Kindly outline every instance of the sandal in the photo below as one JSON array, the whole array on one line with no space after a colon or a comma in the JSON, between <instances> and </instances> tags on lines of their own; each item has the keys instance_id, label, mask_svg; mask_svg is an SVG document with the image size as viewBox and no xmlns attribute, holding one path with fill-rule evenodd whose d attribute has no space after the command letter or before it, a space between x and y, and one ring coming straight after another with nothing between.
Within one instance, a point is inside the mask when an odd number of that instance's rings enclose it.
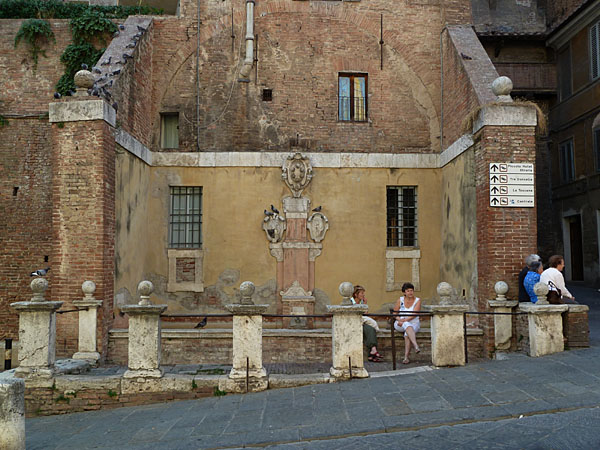
<instances>
[{"instance_id":1,"label":"sandal","mask_svg":"<svg viewBox=\"0 0 600 450\"><path fill-rule=\"evenodd\" d=\"M378 357L377 354L370 354L368 358L368 361L373 362L382 362L384 361L382 357L379 355Z\"/></svg>"},{"instance_id":2,"label":"sandal","mask_svg":"<svg viewBox=\"0 0 600 450\"><path fill-rule=\"evenodd\" d=\"M418 354L419 354L421 350L420 351L420 347L417 346L415 349L415 353Z\"/></svg>"},{"instance_id":3,"label":"sandal","mask_svg":"<svg viewBox=\"0 0 600 450\"><path fill-rule=\"evenodd\" d=\"M411 361L407 358L404 358L402 362L402 364L409 364L410 362Z\"/></svg>"}]
</instances>

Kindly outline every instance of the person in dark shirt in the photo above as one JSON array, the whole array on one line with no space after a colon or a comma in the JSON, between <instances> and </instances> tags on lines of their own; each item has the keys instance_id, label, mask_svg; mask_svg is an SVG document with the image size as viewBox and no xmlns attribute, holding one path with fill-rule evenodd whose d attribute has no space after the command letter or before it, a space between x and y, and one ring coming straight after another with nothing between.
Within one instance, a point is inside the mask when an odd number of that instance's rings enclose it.
<instances>
[{"instance_id":1,"label":"person in dark shirt","mask_svg":"<svg viewBox=\"0 0 600 450\"><path fill-rule=\"evenodd\" d=\"M536 254L531 254L525 258L525 266L520 272L518 276L519 290L518 294L518 298L519 302L530 302L530 298L524 286L524 281L525 277L530 269L529 268L532 263L536 261L542 262L540 256Z\"/></svg>"}]
</instances>

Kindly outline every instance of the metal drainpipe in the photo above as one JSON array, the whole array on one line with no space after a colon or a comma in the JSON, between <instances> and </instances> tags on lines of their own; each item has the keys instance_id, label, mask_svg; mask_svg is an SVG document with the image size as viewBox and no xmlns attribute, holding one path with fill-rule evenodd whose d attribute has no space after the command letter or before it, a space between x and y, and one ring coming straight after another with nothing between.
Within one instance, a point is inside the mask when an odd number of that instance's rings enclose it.
<instances>
[{"instance_id":1,"label":"metal drainpipe","mask_svg":"<svg viewBox=\"0 0 600 450\"><path fill-rule=\"evenodd\" d=\"M444 97L444 75L443 68L444 70L443 48L443 35L444 31L447 31L447 24L442 29L440 33L440 54L441 66L440 73L441 77L440 84L440 130L440 153L444 151L443 143L444 135L444 107L443 103Z\"/></svg>"},{"instance_id":2,"label":"metal drainpipe","mask_svg":"<svg viewBox=\"0 0 600 450\"><path fill-rule=\"evenodd\" d=\"M199 79L200 71L199 67L200 45L200 26L201 22L200 17L200 0L197 0L197 38L196 61L196 111L197 145L197 151L200 152L200 116L199 118L200 110L200 96Z\"/></svg>"},{"instance_id":3,"label":"metal drainpipe","mask_svg":"<svg viewBox=\"0 0 600 450\"><path fill-rule=\"evenodd\" d=\"M255 0L246 0L246 18L247 22L246 27L246 53L243 65L240 71L240 77L239 81L249 81L249 75L253 66L254 52L254 20L253 22Z\"/></svg>"}]
</instances>

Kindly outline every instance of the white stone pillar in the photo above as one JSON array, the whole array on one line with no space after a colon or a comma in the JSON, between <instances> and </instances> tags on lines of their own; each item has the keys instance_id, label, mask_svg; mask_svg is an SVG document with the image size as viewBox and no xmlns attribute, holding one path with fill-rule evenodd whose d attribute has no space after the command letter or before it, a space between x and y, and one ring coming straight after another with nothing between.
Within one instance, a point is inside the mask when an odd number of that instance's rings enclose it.
<instances>
[{"instance_id":1,"label":"white stone pillar","mask_svg":"<svg viewBox=\"0 0 600 450\"><path fill-rule=\"evenodd\" d=\"M7 450L25 450L25 404L24 399L25 385L24 380L16 378L0 378L0 449Z\"/></svg>"},{"instance_id":2,"label":"white stone pillar","mask_svg":"<svg viewBox=\"0 0 600 450\"><path fill-rule=\"evenodd\" d=\"M253 282L246 281L239 286L242 297L241 303L226 305L227 310L233 314L233 356L232 367L229 376L220 380L219 389L230 392L246 392L267 390L268 386L268 377L262 362L262 315L269 305L254 305L251 298L255 290Z\"/></svg>"},{"instance_id":3,"label":"white stone pillar","mask_svg":"<svg viewBox=\"0 0 600 450\"><path fill-rule=\"evenodd\" d=\"M62 306L63 302L53 302L44 300L44 293L48 286L47 280L43 278L35 278L30 285L34 294L31 301L13 303L9 305L19 313L19 366L15 371L15 375L22 378L38 376L37 377L49 378L53 376L54 372L56 341L56 310Z\"/></svg>"},{"instance_id":4,"label":"white stone pillar","mask_svg":"<svg viewBox=\"0 0 600 450\"><path fill-rule=\"evenodd\" d=\"M529 313L528 314L530 356L537 357L564 351L564 339L563 330L562 313L568 310L568 305L556 305L548 304L546 298L548 291L548 286L541 282L534 285L534 291L538 299L538 303L521 303L519 306L521 311Z\"/></svg>"},{"instance_id":5,"label":"white stone pillar","mask_svg":"<svg viewBox=\"0 0 600 450\"><path fill-rule=\"evenodd\" d=\"M500 281L495 284L495 289L497 296L495 300L489 300L488 304L494 313L505 313L501 315L494 315L494 330L495 348L499 351L506 351L510 349L512 336L512 316L506 313L511 313L513 308L518 305L518 301L512 300L508 300L505 295L508 291L508 285L504 281Z\"/></svg>"},{"instance_id":6,"label":"white stone pillar","mask_svg":"<svg viewBox=\"0 0 600 450\"><path fill-rule=\"evenodd\" d=\"M350 282L342 282L339 287L339 291L343 298L341 305L327 305L327 311L333 314L332 325L332 366L329 374L335 379L364 378L370 376L364 366L363 336L362 329L362 315L368 311L368 305L354 304L350 301L354 287Z\"/></svg>"},{"instance_id":7,"label":"white stone pillar","mask_svg":"<svg viewBox=\"0 0 600 450\"><path fill-rule=\"evenodd\" d=\"M467 305L434 305L430 307L432 313L431 324L431 340L432 362L434 366L461 366L466 364L464 340L464 314L468 309Z\"/></svg>"},{"instance_id":8,"label":"white stone pillar","mask_svg":"<svg viewBox=\"0 0 600 450\"><path fill-rule=\"evenodd\" d=\"M153 284L149 281L141 281L138 285L138 290L141 299L137 305L123 305L120 310L129 315L128 348L128 370L124 373L123 378L161 378L164 371L160 368L161 354L161 331L160 314L167 309L167 305L154 305L148 299L154 289Z\"/></svg>"},{"instance_id":9,"label":"white stone pillar","mask_svg":"<svg viewBox=\"0 0 600 450\"><path fill-rule=\"evenodd\" d=\"M78 351L73 355L73 359L80 359L89 361L95 364L100 359L100 355L97 350L97 308L102 305L102 300L97 300L92 296L96 289L95 283L91 281L85 281L82 285L82 290L85 297L81 300L76 300L72 302L79 310L79 324L78 347Z\"/></svg>"}]
</instances>

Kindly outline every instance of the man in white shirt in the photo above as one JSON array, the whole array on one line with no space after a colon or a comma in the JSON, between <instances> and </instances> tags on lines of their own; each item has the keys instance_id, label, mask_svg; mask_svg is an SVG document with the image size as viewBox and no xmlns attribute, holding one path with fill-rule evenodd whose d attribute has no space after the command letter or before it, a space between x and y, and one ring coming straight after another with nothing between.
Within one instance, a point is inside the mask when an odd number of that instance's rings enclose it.
<instances>
[{"instance_id":1,"label":"man in white shirt","mask_svg":"<svg viewBox=\"0 0 600 450\"><path fill-rule=\"evenodd\" d=\"M549 260L549 268L542 273L540 278L540 282L548 284L550 290L556 291L558 289L563 298L563 303L576 303L573 295L566 289L564 278L561 272L565 265L563 256L559 255L552 255Z\"/></svg>"}]
</instances>

